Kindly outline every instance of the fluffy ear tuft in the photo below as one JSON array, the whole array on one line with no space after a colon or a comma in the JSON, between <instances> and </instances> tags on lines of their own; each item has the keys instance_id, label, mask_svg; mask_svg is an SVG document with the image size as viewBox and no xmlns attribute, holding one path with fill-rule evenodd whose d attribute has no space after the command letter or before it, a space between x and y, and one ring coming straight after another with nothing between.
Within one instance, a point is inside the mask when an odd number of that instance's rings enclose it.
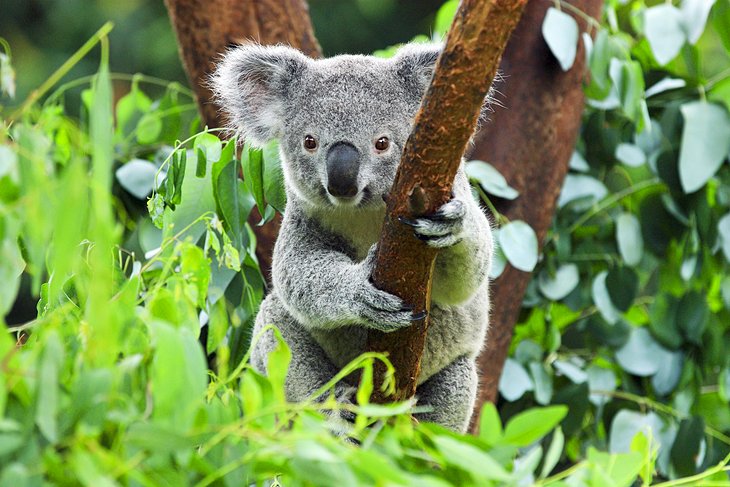
<instances>
[{"instance_id":1,"label":"fluffy ear tuft","mask_svg":"<svg viewBox=\"0 0 730 487\"><path fill-rule=\"evenodd\" d=\"M401 47L397 52L393 60L395 64L398 76L414 96L420 100L428 86L431 80L434 70L436 62L443 48L443 44L439 43L409 43Z\"/></svg>"},{"instance_id":2,"label":"fluffy ear tuft","mask_svg":"<svg viewBox=\"0 0 730 487\"><path fill-rule=\"evenodd\" d=\"M299 51L286 45L262 46L258 44L246 44L231 49L224 54L209 83L217 103L228 117L231 127L248 142L256 146L261 146L271 139L281 135L286 111L285 102L289 86L299 78L311 60Z\"/></svg>"}]
</instances>

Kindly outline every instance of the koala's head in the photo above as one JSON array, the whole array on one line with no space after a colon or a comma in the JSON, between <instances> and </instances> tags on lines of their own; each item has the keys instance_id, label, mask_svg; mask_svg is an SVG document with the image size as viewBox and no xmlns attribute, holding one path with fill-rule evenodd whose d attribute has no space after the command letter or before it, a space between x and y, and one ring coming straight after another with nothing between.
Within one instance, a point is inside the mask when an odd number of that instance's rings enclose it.
<instances>
[{"instance_id":1,"label":"koala's head","mask_svg":"<svg viewBox=\"0 0 730 487\"><path fill-rule=\"evenodd\" d=\"M251 44L235 48L226 54L211 81L218 101L235 129L247 141L257 147L276 137L280 141L285 179L290 193L317 207L382 205L382 197L391 188L404 144L409 134L415 114L431 78L441 45L427 44L406 44L392 59L347 55L320 60L311 59L295 49L282 46L267 47Z\"/></svg>"}]
</instances>

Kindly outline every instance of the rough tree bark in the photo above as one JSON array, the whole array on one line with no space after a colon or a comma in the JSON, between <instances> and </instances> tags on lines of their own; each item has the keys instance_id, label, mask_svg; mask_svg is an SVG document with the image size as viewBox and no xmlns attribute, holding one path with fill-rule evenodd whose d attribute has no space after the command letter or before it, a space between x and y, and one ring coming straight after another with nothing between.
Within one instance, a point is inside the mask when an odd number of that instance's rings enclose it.
<instances>
[{"instance_id":1,"label":"rough tree bark","mask_svg":"<svg viewBox=\"0 0 730 487\"><path fill-rule=\"evenodd\" d=\"M542 243L550 224L579 130L584 103L582 84L585 73L585 51L581 41L574 66L567 72L563 72L542 38L541 27L546 11L552 4L543 0L531 0L506 49L500 69L507 81L498 89L504 94L501 98L507 109L497 111L478 135L470 158L489 161L503 174L511 186L520 191L520 197L512 201L502 200L495 201L497 209L511 219L521 219L530 224ZM491 289L493 306L486 348L479 358L480 392L475 408L477 414L485 402L497 400L499 380L521 308L522 298L532 275L508 265L504 272L493 284ZM570 3L595 19L600 16L603 0L575 0ZM582 32L587 30L586 22L576 16ZM472 432L477 430L476 413L473 417Z\"/></svg>"},{"instance_id":2,"label":"rough tree bark","mask_svg":"<svg viewBox=\"0 0 730 487\"><path fill-rule=\"evenodd\" d=\"M164 0L176 35L180 54L187 75L195 92L199 109L205 124L210 128L226 126L217 107L211 101L212 94L206 83L207 78L214 68L215 62L228 46L253 40L263 44L283 43L298 48L312 57L321 57L321 50L313 31L306 0ZM268 278L274 241L278 232L279 219L264 226L253 226L258 240L257 254L264 274ZM256 224L261 218L257 213L249 220Z\"/></svg>"},{"instance_id":3,"label":"rough tree bark","mask_svg":"<svg viewBox=\"0 0 730 487\"><path fill-rule=\"evenodd\" d=\"M380 387L376 387L374 400L378 401L408 398L414 394L427 332L433 264L437 252L414 237L410 228L398 221L399 217L413 218L435 211L450 199L451 188L463 154L476 125L484 98L491 84L510 34L518 22L526 0L462 0L451 27L444 49L437 62L433 78L419 110L404 149L393 187L389 195L384 226L379 240L373 279L375 286L400 297L417 312L426 311L424 318L405 329L389 334L373 331L369 332L367 348L372 351L387 352L395 368L396 395L385 399ZM385 369L380 363L375 372L376 383L380 385Z\"/></svg>"}]
</instances>

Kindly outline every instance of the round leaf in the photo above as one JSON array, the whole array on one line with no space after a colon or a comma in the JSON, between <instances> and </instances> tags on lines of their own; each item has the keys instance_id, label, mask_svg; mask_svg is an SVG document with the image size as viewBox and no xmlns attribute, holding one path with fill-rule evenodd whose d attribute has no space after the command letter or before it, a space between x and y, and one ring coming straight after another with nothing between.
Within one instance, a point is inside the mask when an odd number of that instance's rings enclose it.
<instances>
[{"instance_id":1,"label":"round leaf","mask_svg":"<svg viewBox=\"0 0 730 487\"><path fill-rule=\"evenodd\" d=\"M616 352L616 358L620 366L629 373L639 376L650 376L656 374L660 368L664 366L672 357L672 353L657 343L646 328L634 328L631 333L629 339L625 345Z\"/></svg>"},{"instance_id":2,"label":"round leaf","mask_svg":"<svg viewBox=\"0 0 730 487\"><path fill-rule=\"evenodd\" d=\"M616 266L608 272L606 279L606 287L612 302L618 310L625 312L630 308L636 295L638 284L638 278L635 272L631 268L624 266Z\"/></svg>"},{"instance_id":3,"label":"round leaf","mask_svg":"<svg viewBox=\"0 0 730 487\"><path fill-rule=\"evenodd\" d=\"M657 372L652 378L651 382L655 392L663 396L665 396L672 392L677 385L681 376L682 370L684 363L684 354L680 351L670 353L670 358Z\"/></svg>"},{"instance_id":4,"label":"round leaf","mask_svg":"<svg viewBox=\"0 0 730 487\"><path fill-rule=\"evenodd\" d=\"M149 144L158 140L163 126L161 119L156 113L147 113L141 117L136 128L136 133L137 141L141 144Z\"/></svg>"},{"instance_id":5,"label":"round leaf","mask_svg":"<svg viewBox=\"0 0 730 487\"><path fill-rule=\"evenodd\" d=\"M542 34L551 51L559 63L563 71L569 70L575 61L579 31L578 26L573 17L551 6L545 16L542 26Z\"/></svg>"},{"instance_id":6,"label":"round leaf","mask_svg":"<svg viewBox=\"0 0 730 487\"><path fill-rule=\"evenodd\" d=\"M616 389L617 384L616 377L613 371L596 365L591 365L587 370L588 385L591 392L589 399L594 405L599 406L608 402L612 398L609 395L595 392L593 391L612 392Z\"/></svg>"},{"instance_id":7,"label":"round leaf","mask_svg":"<svg viewBox=\"0 0 730 487\"><path fill-rule=\"evenodd\" d=\"M565 298L578 284L580 280L577 264L566 264L559 267L554 276L552 276L545 270L541 271L538 281L538 285L541 292L549 299L556 301Z\"/></svg>"},{"instance_id":8,"label":"round leaf","mask_svg":"<svg viewBox=\"0 0 730 487\"><path fill-rule=\"evenodd\" d=\"M531 272L537 263L538 257L538 247L537 236L531 227L525 221L515 220L505 225L500 229L499 236L499 241L501 248L509 262L517 269L527 272Z\"/></svg>"},{"instance_id":9,"label":"round leaf","mask_svg":"<svg viewBox=\"0 0 730 487\"><path fill-rule=\"evenodd\" d=\"M530 377L522 365L514 359L508 358L505 363L499 383L499 393L508 401L514 401L523 396L526 391L533 390L533 383Z\"/></svg>"},{"instance_id":10,"label":"round leaf","mask_svg":"<svg viewBox=\"0 0 730 487\"><path fill-rule=\"evenodd\" d=\"M620 319L620 313L613 304L606 287L606 278L608 274L605 270L595 277L592 286L592 298L602 317L610 324L614 324Z\"/></svg>"},{"instance_id":11,"label":"round leaf","mask_svg":"<svg viewBox=\"0 0 730 487\"><path fill-rule=\"evenodd\" d=\"M466 163L465 169L469 178L478 182L487 193L503 198L511 200L516 198L519 194L514 188L510 187L506 180L499 171L490 164L483 161L475 160Z\"/></svg>"},{"instance_id":12,"label":"round leaf","mask_svg":"<svg viewBox=\"0 0 730 487\"><path fill-rule=\"evenodd\" d=\"M716 0L682 0L681 5L682 19L682 23L688 39L691 44L695 44L699 39L704 30L710 10L714 4Z\"/></svg>"},{"instance_id":13,"label":"round leaf","mask_svg":"<svg viewBox=\"0 0 730 487\"><path fill-rule=\"evenodd\" d=\"M678 9L670 4L662 4L646 9L644 16L645 34L655 58L660 65L664 65L676 57L685 41L685 35L682 25L682 15Z\"/></svg>"},{"instance_id":14,"label":"round leaf","mask_svg":"<svg viewBox=\"0 0 730 487\"><path fill-rule=\"evenodd\" d=\"M646 162L646 156L642 150L636 145L625 143L621 143L616 147L615 156L621 162L631 167L638 167L642 165Z\"/></svg>"},{"instance_id":15,"label":"round leaf","mask_svg":"<svg viewBox=\"0 0 730 487\"><path fill-rule=\"evenodd\" d=\"M558 202L560 208L575 200L581 199L586 200L575 204L574 208L578 211L584 210L590 207L591 205L605 197L608 191L604 184L598 180L588 175L580 175L568 174L565 180Z\"/></svg>"},{"instance_id":16,"label":"round leaf","mask_svg":"<svg viewBox=\"0 0 730 487\"><path fill-rule=\"evenodd\" d=\"M146 160L138 159L133 159L128 162L117 169L115 173L117 179L122 187L131 194L138 199L144 199L149 195L154 186L154 181L157 168L154 164Z\"/></svg>"},{"instance_id":17,"label":"round leaf","mask_svg":"<svg viewBox=\"0 0 730 487\"><path fill-rule=\"evenodd\" d=\"M730 263L730 213L727 213L719 220L717 225L719 238L725 258Z\"/></svg>"},{"instance_id":18,"label":"round leaf","mask_svg":"<svg viewBox=\"0 0 730 487\"><path fill-rule=\"evenodd\" d=\"M691 193L700 189L718 170L730 151L730 117L725 109L717 105L701 101L682 104L681 111L684 119L684 123L679 160L679 174L682 187L686 193Z\"/></svg>"},{"instance_id":19,"label":"round leaf","mask_svg":"<svg viewBox=\"0 0 730 487\"><path fill-rule=\"evenodd\" d=\"M618 245L619 251L625 263L630 266L635 266L640 262L642 257L644 244L639 221L633 214L627 213L623 213L617 218L616 225L616 238Z\"/></svg>"}]
</instances>

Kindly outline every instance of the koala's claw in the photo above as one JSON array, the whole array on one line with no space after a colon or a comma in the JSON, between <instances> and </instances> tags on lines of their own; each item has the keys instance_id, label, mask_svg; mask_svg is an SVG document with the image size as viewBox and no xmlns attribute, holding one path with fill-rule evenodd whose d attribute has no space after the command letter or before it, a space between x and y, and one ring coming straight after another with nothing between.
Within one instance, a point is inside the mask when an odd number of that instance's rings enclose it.
<instances>
[{"instance_id":1,"label":"koala's claw","mask_svg":"<svg viewBox=\"0 0 730 487\"><path fill-rule=\"evenodd\" d=\"M444 248L452 246L458 243L462 240L461 235L463 229L464 219L466 212L466 207L462 201L457 199L453 199L440 207L436 212L416 219L411 219L403 217L398 218L400 222L413 228L415 236L430 246L436 248Z\"/></svg>"}]
</instances>

